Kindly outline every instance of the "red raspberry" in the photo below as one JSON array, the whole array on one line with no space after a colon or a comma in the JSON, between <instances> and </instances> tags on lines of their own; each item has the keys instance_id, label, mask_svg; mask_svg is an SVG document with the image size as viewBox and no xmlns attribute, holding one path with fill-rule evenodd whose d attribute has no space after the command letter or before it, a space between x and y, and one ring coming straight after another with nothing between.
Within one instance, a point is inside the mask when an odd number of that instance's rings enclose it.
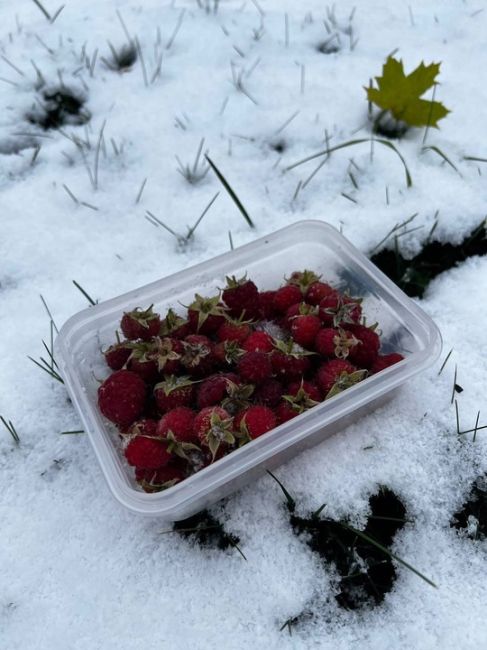
<instances>
[{"instance_id":1,"label":"red raspberry","mask_svg":"<svg viewBox=\"0 0 487 650\"><path fill-rule=\"evenodd\" d=\"M276 316L276 311L274 307L274 303L275 291L267 291L259 293L259 305L261 317L265 320L271 320Z\"/></svg>"},{"instance_id":2,"label":"red raspberry","mask_svg":"<svg viewBox=\"0 0 487 650\"><path fill-rule=\"evenodd\" d=\"M315 339L315 349L321 356L335 358L347 358L352 347L356 345L357 341L351 332L345 330L334 328L321 328Z\"/></svg>"},{"instance_id":3,"label":"red raspberry","mask_svg":"<svg viewBox=\"0 0 487 650\"><path fill-rule=\"evenodd\" d=\"M259 292L254 282L246 279L246 276L238 280L233 276L226 278L227 285L222 294L222 299L228 309L230 315L236 318L256 319L259 315Z\"/></svg>"},{"instance_id":4,"label":"red raspberry","mask_svg":"<svg viewBox=\"0 0 487 650\"><path fill-rule=\"evenodd\" d=\"M272 374L272 367L269 355L263 352L247 352L239 359L237 366L237 371L244 382L259 384L269 378Z\"/></svg>"},{"instance_id":5,"label":"red raspberry","mask_svg":"<svg viewBox=\"0 0 487 650\"><path fill-rule=\"evenodd\" d=\"M194 383L188 376L168 376L161 382L155 385L154 390L154 397L158 408L161 413L178 407L189 406L193 400L194 394Z\"/></svg>"},{"instance_id":6,"label":"red raspberry","mask_svg":"<svg viewBox=\"0 0 487 650\"><path fill-rule=\"evenodd\" d=\"M234 373L221 374L213 375L204 380L199 386L197 396L197 405L199 409L220 403L224 398L228 396L227 389L229 385L229 381L238 385L240 382L240 378Z\"/></svg>"},{"instance_id":7,"label":"red raspberry","mask_svg":"<svg viewBox=\"0 0 487 650\"><path fill-rule=\"evenodd\" d=\"M188 321L178 315L170 308L167 313L166 317L161 321L160 336L164 337L168 336L172 338L183 339L192 332Z\"/></svg>"},{"instance_id":8,"label":"red raspberry","mask_svg":"<svg viewBox=\"0 0 487 650\"><path fill-rule=\"evenodd\" d=\"M142 379L136 374L127 370L120 370L115 372L105 380L98 390L98 405L102 414L110 420L124 429L128 427L140 416L144 409L146 397L146 386Z\"/></svg>"},{"instance_id":9,"label":"red raspberry","mask_svg":"<svg viewBox=\"0 0 487 650\"><path fill-rule=\"evenodd\" d=\"M301 346L309 348L313 347L316 336L321 327L321 321L317 316L311 315L298 315L291 320L291 334L294 341Z\"/></svg>"},{"instance_id":10,"label":"red raspberry","mask_svg":"<svg viewBox=\"0 0 487 650\"><path fill-rule=\"evenodd\" d=\"M277 341L276 347L270 355L273 371L277 378L286 381L300 380L305 373L310 369L310 361L309 357L301 347L296 344L292 340L287 342L283 341Z\"/></svg>"},{"instance_id":11,"label":"red raspberry","mask_svg":"<svg viewBox=\"0 0 487 650\"><path fill-rule=\"evenodd\" d=\"M206 336L193 334L186 337L183 343L184 351L181 359L181 363L192 376L201 377L210 373L214 366L215 360L213 353L213 344Z\"/></svg>"},{"instance_id":12,"label":"red raspberry","mask_svg":"<svg viewBox=\"0 0 487 650\"><path fill-rule=\"evenodd\" d=\"M280 314L285 314L288 309L293 305L302 301L302 293L298 286L294 285L287 285L277 290L274 296L273 302L273 306L276 312Z\"/></svg>"},{"instance_id":13,"label":"red raspberry","mask_svg":"<svg viewBox=\"0 0 487 650\"><path fill-rule=\"evenodd\" d=\"M248 352L270 352L274 349L274 345L272 337L267 333L263 331L255 331L248 337L243 345L243 349Z\"/></svg>"},{"instance_id":14,"label":"red raspberry","mask_svg":"<svg viewBox=\"0 0 487 650\"><path fill-rule=\"evenodd\" d=\"M133 311L124 313L121 322L121 328L124 335L127 339L134 340L136 339L149 340L158 334L160 329L160 318L158 314L153 312L152 305L148 309L144 310L137 308Z\"/></svg>"},{"instance_id":15,"label":"red raspberry","mask_svg":"<svg viewBox=\"0 0 487 650\"><path fill-rule=\"evenodd\" d=\"M375 360L370 369L371 374L375 374L403 360L404 358L401 354L397 353L392 353L387 355L381 355L377 356Z\"/></svg>"},{"instance_id":16,"label":"red raspberry","mask_svg":"<svg viewBox=\"0 0 487 650\"><path fill-rule=\"evenodd\" d=\"M225 320L224 315L225 314L224 307L221 303L218 295L209 299L196 294L195 299L190 305L188 309L188 318L191 329L195 332L202 334L208 334L216 332Z\"/></svg>"},{"instance_id":17,"label":"red raspberry","mask_svg":"<svg viewBox=\"0 0 487 650\"><path fill-rule=\"evenodd\" d=\"M277 423L281 424L299 415L299 412L293 409L291 405L285 401L280 402L275 411L276 415Z\"/></svg>"},{"instance_id":18,"label":"red raspberry","mask_svg":"<svg viewBox=\"0 0 487 650\"><path fill-rule=\"evenodd\" d=\"M284 389L281 383L275 379L271 378L259 385L255 391L254 395L255 401L269 407L274 407L279 403L284 393Z\"/></svg>"},{"instance_id":19,"label":"red raspberry","mask_svg":"<svg viewBox=\"0 0 487 650\"><path fill-rule=\"evenodd\" d=\"M128 443L124 453L128 463L133 466L144 469L157 469L165 465L171 460L172 456L168 451L166 443L158 439L144 436L137 436Z\"/></svg>"},{"instance_id":20,"label":"red raspberry","mask_svg":"<svg viewBox=\"0 0 487 650\"><path fill-rule=\"evenodd\" d=\"M313 283L309 288L306 294L306 300L309 304L313 305L317 305L328 295L334 291L331 286L323 282L319 281Z\"/></svg>"},{"instance_id":21,"label":"red raspberry","mask_svg":"<svg viewBox=\"0 0 487 650\"><path fill-rule=\"evenodd\" d=\"M154 383L157 379L159 375L157 365L154 361L146 358L139 358L136 356L131 356L128 362L128 369L141 377L148 384Z\"/></svg>"},{"instance_id":22,"label":"red raspberry","mask_svg":"<svg viewBox=\"0 0 487 650\"><path fill-rule=\"evenodd\" d=\"M193 431L193 426L195 415L192 409L185 407L178 407L166 413L161 419L157 425L157 435L165 438L170 430L178 442L190 442L192 443L197 441Z\"/></svg>"},{"instance_id":23,"label":"red raspberry","mask_svg":"<svg viewBox=\"0 0 487 650\"><path fill-rule=\"evenodd\" d=\"M181 367L180 361L184 351L183 343L178 339L171 337L156 337L153 342L151 349L147 354L147 358L153 360L157 366L158 372L167 375L177 374Z\"/></svg>"},{"instance_id":24,"label":"red raspberry","mask_svg":"<svg viewBox=\"0 0 487 650\"><path fill-rule=\"evenodd\" d=\"M243 434L251 439L254 439L275 428L277 422L276 417L272 410L265 406L251 406L237 415L234 420L234 426L236 430L240 430Z\"/></svg>"},{"instance_id":25,"label":"red raspberry","mask_svg":"<svg viewBox=\"0 0 487 650\"><path fill-rule=\"evenodd\" d=\"M135 468L135 476L136 480L145 492L151 493L160 491L168 488L184 479L187 476L183 466L179 463L173 461L169 464L159 469L150 469Z\"/></svg>"},{"instance_id":26,"label":"red raspberry","mask_svg":"<svg viewBox=\"0 0 487 650\"><path fill-rule=\"evenodd\" d=\"M317 378L319 384L326 398L331 390L336 385L341 391L352 385L365 376L365 371L361 376L357 375L357 368L347 361L338 359L326 362L318 369Z\"/></svg>"},{"instance_id":27,"label":"red raspberry","mask_svg":"<svg viewBox=\"0 0 487 650\"><path fill-rule=\"evenodd\" d=\"M152 437L156 436L157 425L157 421L152 419L146 418L142 418L144 419L138 420L131 425L127 432L127 436L133 436L140 435Z\"/></svg>"},{"instance_id":28,"label":"red raspberry","mask_svg":"<svg viewBox=\"0 0 487 650\"><path fill-rule=\"evenodd\" d=\"M357 323L360 320L362 312L359 300L354 299L339 293L335 290L323 298L319 305L319 315L324 325L336 327L341 324Z\"/></svg>"},{"instance_id":29,"label":"red raspberry","mask_svg":"<svg viewBox=\"0 0 487 650\"><path fill-rule=\"evenodd\" d=\"M321 392L318 386L312 382L306 381L302 381L300 382L293 382L287 387L286 394L287 394L295 398L301 390L309 400L319 402L322 400Z\"/></svg>"},{"instance_id":30,"label":"red raspberry","mask_svg":"<svg viewBox=\"0 0 487 650\"><path fill-rule=\"evenodd\" d=\"M359 324L352 324L347 327L359 342L350 348L349 357L350 361L360 368L370 368L377 357L380 345L380 340L378 334L371 329Z\"/></svg>"},{"instance_id":31,"label":"red raspberry","mask_svg":"<svg viewBox=\"0 0 487 650\"><path fill-rule=\"evenodd\" d=\"M248 323L231 320L226 320L220 327L217 332L217 336L220 341L235 341L241 344L248 338L251 333L251 329Z\"/></svg>"},{"instance_id":32,"label":"red raspberry","mask_svg":"<svg viewBox=\"0 0 487 650\"><path fill-rule=\"evenodd\" d=\"M110 346L104 353L106 364L113 370L119 370L123 368L127 362L132 352L131 344L127 341L123 341Z\"/></svg>"},{"instance_id":33,"label":"red raspberry","mask_svg":"<svg viewBox=\"0 0 487 650\"><path fill-rule=\"evenodd\" d=\"M193 425L193 431L199 440L202 446L208 447L214 460L219 450L223 450L235 443L235 437L233 433L233 420L225 409L217 406L203 408L196 416Z\"/></svg>"}]
</instances>

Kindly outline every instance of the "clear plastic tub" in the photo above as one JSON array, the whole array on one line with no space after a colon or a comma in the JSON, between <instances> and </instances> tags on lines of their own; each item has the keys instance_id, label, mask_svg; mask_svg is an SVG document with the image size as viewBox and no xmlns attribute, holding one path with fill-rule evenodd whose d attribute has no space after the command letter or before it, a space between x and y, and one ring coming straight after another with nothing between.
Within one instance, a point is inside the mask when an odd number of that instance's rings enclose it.
<instances>
[{"instance_id":1,"label":"clear plastic tub","mask_svg":"<svg viewBox=\"0 0 487 650\"><path fill-rule=\"evenodd\" d=\"M441 353L441 335L433 321L362 254L330 225L317 221L301 221L228 253L82 311L72 317L64 324L56 341L57 358L66 387L88 434L111 491L118 501L133 512L172 521L183 519L210 505L307 448L320 442L390 398L395 388L433 363ZM195 292L205 295L224 285L226 275L248 275L262 290L275 288L290 271L310 268L333 285L363 298L363 311L370 323L377 321L382 331L382 350L386 352L399 351L406 357L403 361L363 381L253 441L163 492L145 493L139 489L132 476L132 469L126 465L115 428L101 416L97 406L98 380L109 374L100 349L111 344L123 311L152 304L157 311L190 303Z\"/></svg>"}]
</instances>

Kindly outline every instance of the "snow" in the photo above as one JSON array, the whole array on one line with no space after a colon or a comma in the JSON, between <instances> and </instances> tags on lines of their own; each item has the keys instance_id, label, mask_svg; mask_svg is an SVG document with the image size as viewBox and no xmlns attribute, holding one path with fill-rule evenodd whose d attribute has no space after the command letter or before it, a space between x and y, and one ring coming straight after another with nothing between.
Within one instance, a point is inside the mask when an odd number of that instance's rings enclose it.
<instances>
[{"instance_id":1,"label":"snow","mask_svg":"<svg viewBox=\"0 0 487 650\"><path fill-rule=\"evenodd\" d=\"M315 49L327 36L322 22L327 6L314 0L298 5L290 0L222 1L217 14L207 13L190 0L102 3L91 0L70 0L52 25L32 2L1 3L0 71L1 83L0 172L2 235L0 242L0 330L2 334L0 413L14 423L22 441L18 447L2 428L0 438L2 544L0 548L0 638L3 649L168 648L390 648L477 648L485 643L485 542L472 542L449 527L451 516L464 503L473 481L487 469L486 435L457 437L451 394L455 363L463 392L457 395L462 429L473 428L478 409L485 424L486 319L487 260L474 258L434 279L420 303L442 329L445 353L455 350L440 377L438 365L407 386L391 403L278 470L277 474L296 498L302 515L326 502L326 514L364 524L370 496L381 483L398 493L412 521L395 538L393 550L437 583L435 590L399 565L396 585L377 609L354 613L340 610L331 597L313 621L290 634L279 627L313 601L324 603L334 593L333 572L291 530L278 486L268 476L237 493L212 511L238 536L247 562L236 552L202 549L174 534L161 534L161 522L136 518L112 500L85 435L60 436L60 432L81 427L61 385L53 383L25 357L42 355L41 339L49 339L49 321L38 294L43 294L58 326L87 303L70 281L77 280L96 300L108 298L228 250L228 230L236 246L303 218L330 221L364 252L371 251L395 224L418 212L412 225L422 227L400 240L409 255L419 251L439 213L435 238L458 243L485 215L486 190L483 164L464 160L464 156L486 157L487 89L478 79L487 62L483 45L487 16L480 2L410 3L384 0L359 4L352 21L357 44L351 52L345 35L340 52L326 56ZM412 131L398 144L413 177L413 188L406 188L404 171L395 153L376 143L372 162L368 143L336 152L293 201L298 182L306 180L320 160L283 172L287 166L325 147L325 129L332 145L369 135L363 87L396 47L408 72L421 61L443 61L436 98L452 110L439 130L431 129L426 144L438 146L457 167L459 174L433 152L421 153L423 130ZM84 98L92 119L85 126L66 126L63 133L91 139L85 162L94 174L97 139L104 124L106 155L101 152L96 192L76 145L57 130L44 132L24 119L38 98L33 61L52 87L62 82ZM176 171L175 154L191 165L202 137L211 156L234 187L257 227L251 230L212 173L192 186ZM140 61L122 75L107 69L99 58L110 56L107 40L119 48L127 41L114 9L120 12L131 35L138 35L150 80L163 51L161 75L145 87ZM143 219L147 209L183 236L218 190L219 196L184 251L169 233ZM232 85L231 62L242 79L254 102ZM341 2L335 11L343 28L354 2ZM98 49L92 77L79 58L83 46L91 60ZM357 191L348 173L351 157L356 164ZM184 8L182 24L170 48L166 47ZM282 156L269 145L284 141ZM147 182L139 203L135 200L145 178ZM304 93L301 89L301 65L305 71ZM285 13L290 37L285 43ZM31 165L36 144L42 147Z\"/></svg>"}]
</instances>

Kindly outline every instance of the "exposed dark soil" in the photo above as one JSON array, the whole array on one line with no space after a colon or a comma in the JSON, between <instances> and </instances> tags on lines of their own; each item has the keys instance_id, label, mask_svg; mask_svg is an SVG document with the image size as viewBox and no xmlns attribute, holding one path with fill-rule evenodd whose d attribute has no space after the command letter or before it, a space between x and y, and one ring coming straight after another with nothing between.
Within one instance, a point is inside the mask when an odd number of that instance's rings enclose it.
<instances>
[{"instance_id":1,"label":"exposed dark soil","mask_svg":"<svg viewBox=\"0 0 487 650\"><path fill-rule=\"evenodd\" d=\"M181 534L185 539L193 539L196 543L202 547L223 550L230 548L236 548L240 540L236 535L225 531L223 524L214 517L206 510L204 510L191 517L173 524L173 529Z\"/></svg>"},{"instance_id":2,"label":"exposed dark soil","mask_svg":"<svg viewBox=\"0 0 487 650\"><path fill-rule=\"evenodd\" d=\"M66 125L80 125L85 123L90 120L91 115L84 107L85 99L65 86L54 88L46 89L41 92L41 98L39 102L27 116L27 120L31 123L41 127L43 130L57 129Z\"/></svg>"},{"instance_id":3,"label":"exposed dark soil","mask_svg":"<svg viewBox=\"0 0 487 650\"><path fill-rule=\"evenodd\" d=\"M460 510L454 514L450 523L451 527L466 533L467 536L473 539L478 539L485 540L487 537L487 476L483 476L478 478L472 487L469 497Z\"/></svg>"},{"instance_id":4,"label":"exposed dark soil","mask_svg":"<svg viewBox=\"0 0 487 650\"><path fill-rule=\"evenodd\" d=\"M485 235L485 222L483 222L475 229L458 245L433 241L426 244L418 255L411 259L405 259L399 250L383 249L371 257L371 261L375 264L409 296L422 297L429 283L442 272L452 268L472 256L487 254L487 239Z\"/></svg>"}]
</instances>

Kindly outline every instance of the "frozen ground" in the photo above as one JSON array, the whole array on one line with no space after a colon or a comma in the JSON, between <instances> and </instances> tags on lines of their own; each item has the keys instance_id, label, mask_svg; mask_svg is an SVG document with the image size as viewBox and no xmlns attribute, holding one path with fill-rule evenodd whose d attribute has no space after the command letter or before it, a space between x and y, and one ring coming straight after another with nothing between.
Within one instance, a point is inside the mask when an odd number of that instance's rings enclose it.
<instances>
[{"instance_id":1,"label":"frozen ground","mask_svg":"<svg viewBox=\"0 0 487 650\"><path fill-rule=\"evenodd\" d=\"M299 219L318 218L334 224L364 252L370 252L395 224L418 212L413 225L423 227L400 239L404 252L418 253L437 217L434 239L458 243L485 217L485 163L464 160L464 156L487 157L487 92L482 76L487 64L484 42L487 18L481 2L453 0L447 3L390 1L356 3L352 52L342 31L340 51L326 55L316 48L329 38L323 24L327 5L312 0L298 4L289 0L221 1L218 13L208 13L195 2L70 0L52 25L31 1L0 3L0 186L1 190L0 325L2 335L0 413L13 422L21 438L17 447L5 429L0 431L2 545L0 549L0 646L6 650L54 649L277 648L480 648L486 643L485 540L471 540L450 527L451 518L467 498L473 481L487 471L486 434L457 436L451 396L455 363L463 392L457 396L462 429L473 428L478 409L485 425L487 259L473 258L434 279L420 304L437 321L444 338L444 353L454 350L441 376L438 365L407 386L391 404L279 470L278 475L297 498L301 515L327 502L326 514L364 524L369 496L383 483L400 496L410 520L395 539L392 549L437 583L436 590L398 564L396 582L379 607L349 613L335 603L336 574L292 532L278 487L268 476L212 511L238 537L247 562L235 551L202 548L176 534L161 535L162 524L123 512L109 494L86 435L59 435L81 426L62 388L25 358L43 354L41 340L49 338L49 321L38 294L43 294L58 325L87 303L71 282L75 278L95 299L106 299L229 249L229 230L236 246ZM426 139L446 154L457 171L432 152L421 153L423 130L414 130L397 144L412 174L413 186L407 190L402 165L393 152L376 144L372 162L368 143L336 152L305 188L295 192L316 167L316 160L284 174L285 167L330 143L370 136L363 86L380 71L385 57L396 48L408 71L420 62L443 61L437 97L453 111ZM202 137L208 150L238 193L257 226L251 231L212 173L192 186L176 170L175 155L192 164ZM45 130L26 119L43 120L41 93L65 86L82 102L87 125ZM128 42L115 11L119 11L132 38L138 36L147 74L146 86L140 58L123 74L109 69L101 58L110 59L109 40L117 50ZM221 193L196 231L193 242L182 252L171 234L143 219L146 209L183 235L217 191ZM310 607L316 615L288 632L281 624ZM340 2L335 15L344 29L354 2ZM96 165L96 145L104 124L104 143ZM247 94L232 85L231 65ZM46 0L46 8L54 15L58 5ZM76 147L76 136L92 144Z\"/></svg>"}]
</instances>

